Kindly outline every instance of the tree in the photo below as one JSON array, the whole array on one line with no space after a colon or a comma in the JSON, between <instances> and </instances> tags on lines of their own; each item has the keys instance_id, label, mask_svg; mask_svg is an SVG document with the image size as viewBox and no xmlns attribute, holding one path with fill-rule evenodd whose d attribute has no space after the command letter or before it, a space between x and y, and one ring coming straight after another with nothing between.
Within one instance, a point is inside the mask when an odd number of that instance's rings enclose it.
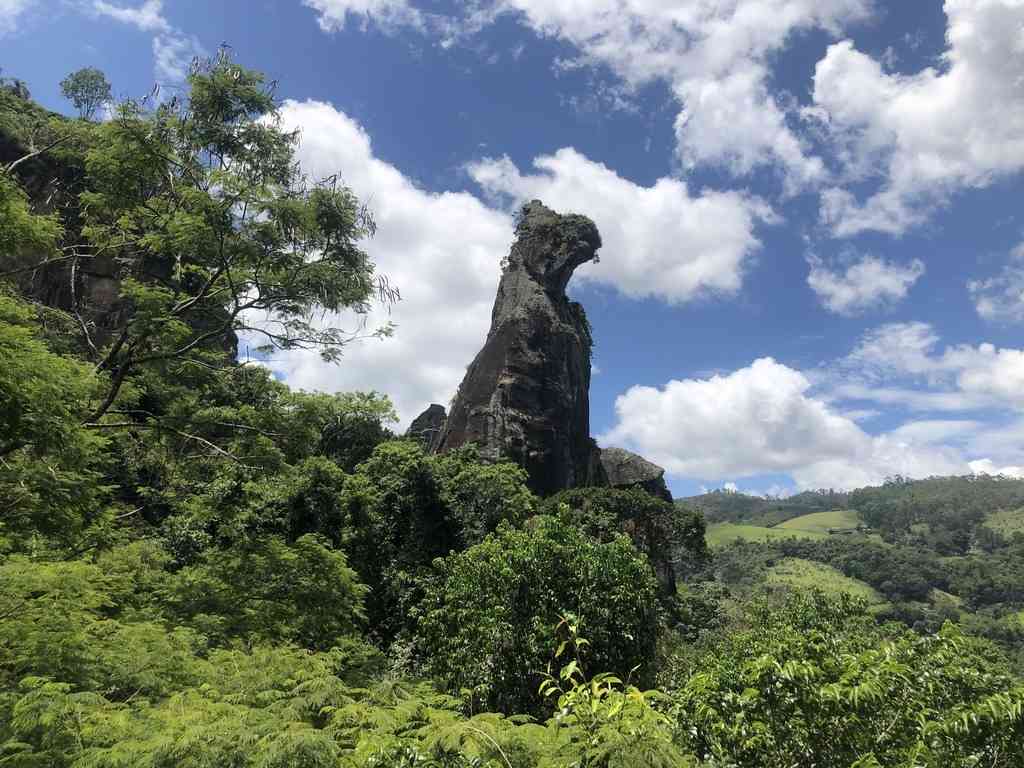
<instances>
[{"instance_id":1,"label":"tree","mask_svg":"<svg viewBox=\"0 0 1024 768\"><path fill-rule=\"evenodd\" d=\"M544 510L547 514L562 514L589 534L604 542L620 533L628 534L637 549L649 557L665 596L674 596L678 577L705 564L709 558L705 537L705 523L701 514L655 497L641 489L582 488L560 492L545 501Z\"/></svg>"},{"instance_id":2,"label":"tree","mask_svg":"<svg viewBox=\"0 0 1024 768\"><path fill-rule=\"evenodd\" d=\"M104 438L82 427L83 407L98 385L91 367L52 352L35 330L36 312L25 302L0 294L0 413L0 549L19 548L21 543L40 533L67 545L76 539L89 519L100 514L103 488L99 471Z\"/></svg>"},{"instance_id":3,"label":"tree","mask_svg":"<svg viewBox=\"0 0 1024 768\"><path fill-rule=\"evenodd\" d=\"M173 582L169 601L173 612L202 629L205 635L220 641L235 637L252 638L273 642L292 642L310 649L327 650L343 636L355 634L364 622L363 601L366 589L347 565L344 555L329 548L318 536L306 535L290 545L274 536L241 543L226 551L210 550L201 562L182 570Z\"/></svg>"},{"instance_id":4,"label":"tree","mask_svg":"<svg viewBox=\"0 0 1024 768\"><path fill-rule=\"evenodd\" d=\"M111 85L101 70L93 67L87 67L76 71L68 75L60 84L62 95L67 99L71 101L83 119L92 120L98 108L112 101Z\"/></svg>"},{"instance_id":5,"label":"tree","mask_svg":"<svg viewBox=\"0 0 1024 768\"><path fill-rule=\"evenodd\" d=\"M127 380L149 369L170 380L190 366L210 365L204 354L232 353L240 334L266 342L258 349L317 349L328 360L338 360L343 346L357 336L388 334L390 326L368 331L362 321L374 296L397 298L383 279L374 280L374 266L357 243L374 232L373 219L351 191L332 179L310 184L299 172L294 156L298 133L283 131L272 91L261 75L236 65L223 51L216 59L192 67L188 100L171 99L148 111L144 103L129 101L118 106L113 119L97 128L85 160L86 190L80 196L82 240L66 248L73 270L78 263L107 264L118 287L117 312L105 313L113 326L97 327L79 290L75 307L87 349L98 371L110 382L90 413L90 422L106 429L130 426L157 430L164 426L155 413L114 407ZM313 317L314 311L335 313L351 310L354 328L322 327ZM97 422L113 408L125 417L103 425Z\"/></svg>"},{"instance_id":6,"label":"tree","mask_svg":"<svg viewBox=\"0 0 1024 768\"><path fill-rule=\"evenodd\" d=\"M541 674L560 644L556 631L561 618L571 614L580 633L590 641L590 666L642 682L651 680L657 625L656 580L648 562L623 535L606 544L597 542L566 521L539 515L520 530L505 524L480 544L436 562L436 578L429 586L419 612L415 643L427 671L453 692L471 691L473 703L502 712L544 713L549 706L538 692Z\"/></svg>"}]
</instances>

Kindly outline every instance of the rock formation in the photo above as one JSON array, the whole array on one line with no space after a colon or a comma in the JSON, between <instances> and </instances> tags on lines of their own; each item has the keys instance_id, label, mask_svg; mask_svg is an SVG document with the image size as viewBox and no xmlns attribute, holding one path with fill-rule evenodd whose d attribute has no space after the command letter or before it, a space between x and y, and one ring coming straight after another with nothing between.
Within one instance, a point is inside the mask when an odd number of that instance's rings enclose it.
<instances>
[{"instance_id":1,"label":"rock formation","mask_svg":"<svg viewBox=\"0 0 1024 768\"><path fill-rule=\"evenodd\" d=\"M444 429L432 446L439 453L475 441L483 458L514 460L527 470L531 489L544 496L571 487L606 484L597 446L589 435L589 394L592 342L590 329L581 305L569 301L564 291L575 268L594 259L602 241L594 224L585 216L557 214L536 200L523 207L516 228L516 240L506 261L492 313L492 323L485 344L468 369L453 403Z\"/></svg>"},{"instance_id":2,"label":"rock formation","mask_svg":"<svg viewBox=\"0 0 1024 768\"><path fill-rule=\"evenodd\" d=\"M447 418L446 410L442 405L432 404L411 423L406 433L406 437L414 438L428 450L434 442L438 440L440 435L444 428Z\"/></svg>"},{"instance_id":3,"label":"rock formation","mask_svg":"<svg viewBox=\"0 0 1024 768\"><path fill-rule=\"evenodd\" d=\"M628 488L639 487L654 496L672 503L673 499L664 479L665 470L640 456L620 448L603 448L600 455L601 463L610 486L616 488Z\"/></svg>"}]
</instances>

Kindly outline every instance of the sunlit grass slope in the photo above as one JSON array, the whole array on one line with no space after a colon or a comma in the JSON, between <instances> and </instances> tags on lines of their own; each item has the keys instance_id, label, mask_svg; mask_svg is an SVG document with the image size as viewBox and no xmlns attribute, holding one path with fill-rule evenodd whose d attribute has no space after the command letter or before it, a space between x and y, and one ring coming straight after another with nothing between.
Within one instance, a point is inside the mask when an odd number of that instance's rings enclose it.
<instances>
[{"instance_id":1,"label":"sunlit grass slope","mask_svg":"<svg viewBox=\"0 0 1024 768\"><path fill-rule=\"evenodd\" d=\"M863 522L855 510L832 510L834 511L813 513L790 519L776 526L777 529L797 530L827 534L831 530L843 530L854 529Z\"/></svg>"},{"instance_id":2,"label":"sunlit grass slope","mask_svg":"<svg viewBox=\"0 0 1024 768\"><path fill-rule=\"evenodd\" d=\"M815 588L830 594L848 594L866 599L872 607L881 607L887 605L887 601L875 590L866 583L846 576L831 566L798 558L785 558L769 569L765 580L767 584L783 584L796 588L808 589Z\"/></svg>"},{"instance_id":3,"label":"sunlit grass slope","mask_svg":"<svg viewBox=\"0 0 1024 768\"><path fill-rule=\"evenodd\" d=\"M727 546L738 539L760 543L795 538L803 538L820 539L827 538L828 534L818 531L810 531L798 529L783 529L779 527L773 528L739 524L723 523L709 526L706 533L706 538L709 546L713 548Z\"/></svg>"}]
</instances>

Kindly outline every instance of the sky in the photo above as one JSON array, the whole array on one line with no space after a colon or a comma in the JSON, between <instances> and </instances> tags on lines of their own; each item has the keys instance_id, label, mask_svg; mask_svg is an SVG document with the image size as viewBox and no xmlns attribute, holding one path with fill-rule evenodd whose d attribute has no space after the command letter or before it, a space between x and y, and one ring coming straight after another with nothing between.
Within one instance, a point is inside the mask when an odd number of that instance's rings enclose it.
<instances>
[{"instance_id":1,"label":"sky","mask_svg":"<svg viewBox=\"0 0 1024 768\"><path fill-rule=\"evenodd\" d=\"M485 336L517 205L537 197L558 211L588 214L604 237L599 262L579 269L568 290L586 308L595 336L590 428L601 445L626 447L665 467L676 496L718 487L776 496L814 488L853 488L890 477L982 473L1024 476L1024 225L1024 0L259 0L0 0L0 66L49 108L69 112L57 85L65 74L86 65L105 70L119 98L180 90L190 60L229 44L237 60L277 81L284 125L301 130L299 161L313 179L337 174L371 208L379 229L364 247L403 297L392 309L375 308L367 328L393 321L394 336L353 343L337 366L306 352L276 353L265 363L293 387L328 391L377 390L393 398L403 427L430 402L448 403ZM324 319L354 329L355 317Z\"/></svg>"}]
</instances>

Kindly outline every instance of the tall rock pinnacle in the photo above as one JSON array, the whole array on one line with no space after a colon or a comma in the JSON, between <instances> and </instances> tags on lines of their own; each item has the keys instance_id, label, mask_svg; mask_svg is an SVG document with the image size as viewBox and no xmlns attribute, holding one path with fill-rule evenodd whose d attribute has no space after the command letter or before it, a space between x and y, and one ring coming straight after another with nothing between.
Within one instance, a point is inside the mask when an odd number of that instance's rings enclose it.
<instances>
[{"instance_id":1,"label":"tall rock pinnacle","mask_svg":"<svg viewBox=\"0 0 1024 768\"><path fill-rule=\"evenodd\" d=\"M516 237L501 277L486 343L467 370L443 429L432 445L435 451L446 451L474 441L484 458L514 460L527 470L531 489L544 496L570 487L605 484L599 451L589 435L589 395L592 338L582 305L569 301L564 291L575 268L594 259L602 241L594 223L582 215L558 215L537 200L523 206L516 228Z\"/></svg>"}]
</instances>

